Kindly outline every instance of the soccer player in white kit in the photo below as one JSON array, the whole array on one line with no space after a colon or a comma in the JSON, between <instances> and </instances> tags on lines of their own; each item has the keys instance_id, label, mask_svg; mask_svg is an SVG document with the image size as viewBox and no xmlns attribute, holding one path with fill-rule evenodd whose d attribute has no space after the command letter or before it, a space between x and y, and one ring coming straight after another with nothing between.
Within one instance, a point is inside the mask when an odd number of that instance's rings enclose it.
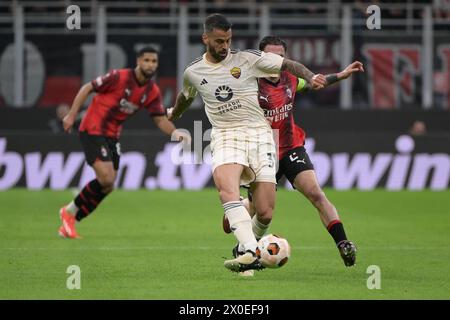
<instances>
[{"instance_id":1,"label":"soccer player in white kit","mask_svg":"<svg viewBox=\"0 0 450 320\"><path fill-rule=\"evenodd\" d=\"M206 47L206 53L189 64L184 71L182 92L178 94L174 107L168 110L169 120L176 120L190 105L199 93L204 103L207 116L212 126L211 145L213 178L219 193L220 199L234 235L245 249L245 254L224 262L224 266L231 271L240 272L248 270L258 270L263 268L256 255L257 241L254 234L264 234L271 220L275 202L277 159L275 144L270 126L265 119L263 111L258 102L258 78L276 76L283 70L287 70L294 75L305 79L315 88L322 88L327 82L323 75L315 75L300 63L287 59L275 54L252 50L238 51L230 49L232 34L231 25L225 17L219 14L214 14L206 17L202 39ZM240 200L240 185L250 185L253 190L253 202L258 213L253 220Z\"/></svg>"}]
</instances>

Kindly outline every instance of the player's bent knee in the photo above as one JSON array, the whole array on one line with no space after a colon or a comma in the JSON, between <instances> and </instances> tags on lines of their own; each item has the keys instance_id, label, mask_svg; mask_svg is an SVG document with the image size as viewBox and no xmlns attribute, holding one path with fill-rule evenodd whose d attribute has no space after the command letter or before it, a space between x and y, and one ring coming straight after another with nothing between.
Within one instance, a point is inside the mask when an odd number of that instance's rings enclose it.
<instances>
[{"instance_id":1,"label":"player's bent knee","mask_svg":"<svg viewBox=\"0 0 450 320\"><path fill-rule=\"evenodd\" d=\"M313 189L307 192L307 196L308 198L316 207L319 206L327 201L327 199L323 191L322 190L317 188L318 189Z\"/></svg>"},{"instance_id":2,"label":"player's bent knee","mask_svg":"<svg viewBox=\"0 0 450 320\"><path fill-rule=\"evenodd\" d=\"M273 213L273 207L269 206L265 206L265 207L258 209L256 209L257 213L257 217L258 221L264 224L268 224L271 222Z\"/></svg>"}]
</instances>

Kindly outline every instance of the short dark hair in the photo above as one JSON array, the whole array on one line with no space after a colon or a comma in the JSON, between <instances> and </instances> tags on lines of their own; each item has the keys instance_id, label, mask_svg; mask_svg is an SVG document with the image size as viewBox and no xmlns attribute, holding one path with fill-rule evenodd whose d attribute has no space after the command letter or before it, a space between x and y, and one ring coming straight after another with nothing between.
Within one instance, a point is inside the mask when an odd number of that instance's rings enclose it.
<instances>
[{"instance_id":1,"label":"short dark hair","mask_svg":"<svg viewBox=\"0 0 450 320\"><path fill-rule=\"evenodd\" d=\"M146 53L154 53L158 55L159 55L159 53L157 49L151 46L147 46L140 49L137 54L137 58L141 57Z\"/></svg>"},{"instance_id":2,"label":"short dark hair","mask_svg":"<svg viewBox=\"0 0 450 320\"><path fill-rule=\"evenodd\" d=\"M259 46L259 50L262 51L264 50L267 45L282 45L285 51L287 51L287 43L280 38L275 36L266 36L260 41Z\"/></svg>"},{"instance_id":3,"label":"short dark hair","mask_svg":"<svg viewBox=\"0 0 450 320\"><path fill-rule=\"evenodd\" d=\"M219 29L224 31L228 31L232 26L232 25L223 15L216 13L210 15L206 17L204 24L204 32L210 32L214 30L212 29Z\"/></svg>"}]
</instances>

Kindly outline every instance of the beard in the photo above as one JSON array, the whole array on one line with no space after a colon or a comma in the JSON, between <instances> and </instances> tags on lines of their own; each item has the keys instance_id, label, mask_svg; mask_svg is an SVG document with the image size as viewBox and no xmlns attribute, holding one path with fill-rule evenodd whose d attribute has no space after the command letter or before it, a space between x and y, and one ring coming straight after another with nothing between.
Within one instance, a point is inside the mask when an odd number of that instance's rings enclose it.
<instances>
[{"instance_id":1,"label":"beard","mask_svg":"<svg viewBox=\"0 0 450 320\"><path fill-rule=\"evenodd\" d=\"M156 72L147 71L147 72L145 71L141 68L139 68L141 74L147 79L148 79L152 78L155 73Z\"/></svg>"},{"instance_id":2,"label":"beard","mask_svg":"<svg viewBox=\"0 0 450 320\"><path fill-rule=\"evenodd\" d=\"M208 46L208 51L210 54L215 60L219 62L225 59L227 55L228 52L227 51L221 52L216 52L213 48L209 47Z\"/></svg>"}]
</instances>

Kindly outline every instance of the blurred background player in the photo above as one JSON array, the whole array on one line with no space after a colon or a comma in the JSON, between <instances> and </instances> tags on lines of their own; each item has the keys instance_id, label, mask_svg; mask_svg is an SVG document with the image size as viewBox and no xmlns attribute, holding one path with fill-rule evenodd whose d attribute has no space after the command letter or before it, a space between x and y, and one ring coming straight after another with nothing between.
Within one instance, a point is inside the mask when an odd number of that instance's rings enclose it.
<instances>
[{"instance_id":1,"label":"blurred background player","mask_svg":"<svg viewBox=\"0 0 450 320\"><path fill-rule=\"evenodd\" d=\"M137 65L135 69L122 69L114 70L82 86L75 98L69 112L63 119L63 127L66 132L70 132L80 109L92 91L96 93L79 127L79 135L85 154L87 163L94 169L96 178L88 183L70 203L60 209L60 216L63 224L59 229L60 236L70 238L80 238L74 225L95 210L102 200L113 190L121 155L119 139L122 127L122 123L135 113L141 109L147 110L157 127L165 134L172 135L177 140L184 140L189 141L189 137L176 131L175 125L167 119L166 112L162 104L162 99L160 90L156 83L151 80L158 67L158 52L152 47L144 47L137 53Z\"/></svg>"},{"instance_id":2,"label":"blurred background player","mask_svg":"<svg viewBox=\"0 0 450 320\"><path fill-rule=\"evenodd\" d=\"M222 204L234 235L243 246L243 254L224 262L225 267L236 272L263 268L256 256L257 241L252 231L251 217L239 198L239 184L252 185L254 206L266 225L270 222L275 202L276 151L271 129L264 117L263 110L259 107L257 78L275 76L279 75L282 70L288 70L299 77L303 77L315 87L322 88L326 82L324 75L315 75L301 64L272 53L266 53L256 50L237 51L230 49L232 35L231 25L225 17L219 14L213 14L206 18L202 38L207 50L205 54L192 62L184 71L183 90L177 97L174 108L169 111L169 119L177 119L191 104L198 92L202 97L209 120L212 125L211 144L213 178L219 193Z\"/></svg>"},{"instance_id":3,"label":"blurred background player","mask_svg":"<svg viewBox=\"0 0 450 320\"><path fill-rule=\"evenodd\" d=\"M279 168L276 176L277 182L285 175L295 189L302 193L313 205L318 210L321 221L333 238L337 246L346 266L354 265L356 257L356 247L352 242L347 240L343 225L335 207L326 197L317 180L312 163L304 147L305 137L305 132L295 124L293 116L295 92L304 92L312 89L311 85L302 78L298 78L284 70L278 77L259 78L259 103L264 112L265 116L278 136L278 150ZM257 239L261 238L269 228L269 224L263 222L252 202L252 189L248 191L249 197L243 201L251 216L253 231ZM277 37L267 36L261 40L259 46L260 50L277 54L283 57L286 55L287 45L283 40ZM340 73L326 75L326 86L347 78L353 73L363 71L362 63L355 61ZM243 253L240 245L234 248L233 253L236 256ZM224 231L230 233L228 223L224 221Z\"/></svg>"},{"instance_id":4,"label":"blurred background player","mask_svg":"<svg viewBox=\"0 0 450 320\"><path fill-rule=\"evenodd\" d=\"M62 121L67 114L68 114L70 110L70 106L69 105L65 103L61 103L56 107L55 112L56 117L48 121L48 125L52 132L53 133L60 133L64 132L63 124Z\"/></svg>"}]
</instances>

